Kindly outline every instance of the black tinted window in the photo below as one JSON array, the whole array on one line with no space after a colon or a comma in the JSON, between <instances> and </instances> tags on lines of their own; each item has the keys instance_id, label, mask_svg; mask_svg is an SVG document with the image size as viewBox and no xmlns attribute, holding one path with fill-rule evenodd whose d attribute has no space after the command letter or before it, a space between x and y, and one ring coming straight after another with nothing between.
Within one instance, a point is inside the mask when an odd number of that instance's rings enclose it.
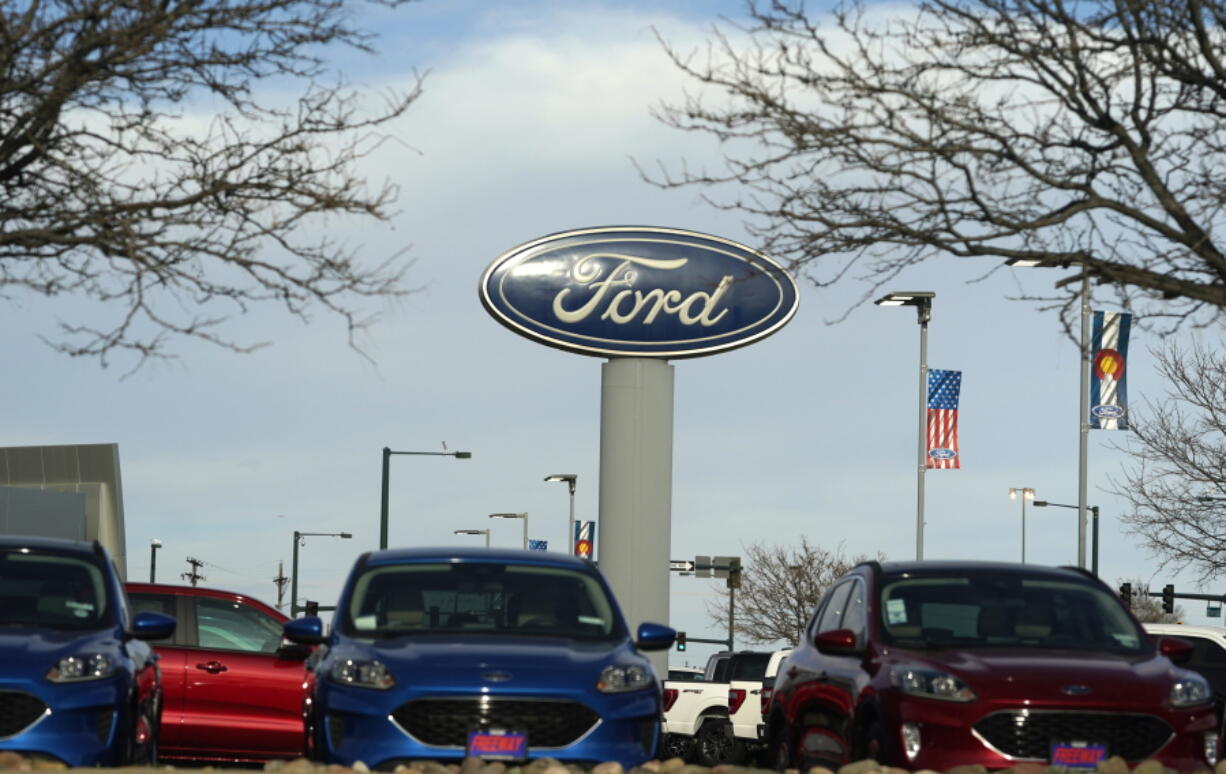
<instances>
[{"instance_id":1,"label":"black tinted window","mask_svg":"<svg viewBox=\"0 0 1226 774\"><path fill-rule=\"evenodd\" d=\"M114 615L108 602L107 576L100 565L85 557L26 549L0 550L0 624L70 630L89 630L111 625Z\"/></svg>"},{"instance_id":2,"label":"black tinted window","mask_svg":"<svg viewBox=\"0 0 1226 774\"><path fill-rule=\"evenodd\" d=\"M740 655L733 659L729 680L760 680L764 678L766 668L770 658L769 654Z\"/></svg>"}]
</instances>

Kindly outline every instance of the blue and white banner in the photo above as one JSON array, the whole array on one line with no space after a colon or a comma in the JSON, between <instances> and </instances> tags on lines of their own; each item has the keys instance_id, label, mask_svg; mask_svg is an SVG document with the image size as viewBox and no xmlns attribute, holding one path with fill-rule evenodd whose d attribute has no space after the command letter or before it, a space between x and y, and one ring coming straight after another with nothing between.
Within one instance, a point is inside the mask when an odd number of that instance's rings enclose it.
<instances>
[{"instance_id":1,"label":"blue and white banner","mask_svg":"<svg viewBox=\"0 0 1226 774\"><path fill-rule=\"evenodd\" d=\"M1093 312L1089 399L1090 412L1089 425L1090 429L1128 430L1126 391L1126 367L1131 315L1126 313Z\"/></svg>"},{"instance_id":2,"label":"blue and white banner","mask_svg":"<svg viewBox=\"0 0 1226 774\"><path fill-rule=\"evenodd\" d=\"M576 521L574 527L575 531L573 543L573 555L590 559L594 559L595 521Z\"/></svg>"},{"instance_id":3,"label":"blue and white banner","mask_svg":"<svg viewBox=\"0 0 1226 774\"><path fill-rule=\"evenodd\" d=\"M547 551L547 540L542 540L528 539L528 550Z\"/></svg>"}]
</instances>

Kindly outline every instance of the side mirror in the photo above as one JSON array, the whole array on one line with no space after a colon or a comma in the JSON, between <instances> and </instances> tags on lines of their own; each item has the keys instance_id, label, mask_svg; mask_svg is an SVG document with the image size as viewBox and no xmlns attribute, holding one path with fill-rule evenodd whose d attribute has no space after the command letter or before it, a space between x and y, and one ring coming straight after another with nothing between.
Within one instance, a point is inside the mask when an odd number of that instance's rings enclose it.
<instances>
[{"instance_id":1,"label":"side mirror","mask_svg":"<svg viewBox=\"0 0 1226 774\"><path fill-rule=\"evenodd\" d=\"M1177 665L1187 663L1193 655L1194 646L1186 640L1172 636L1164 636L1159 639L1158 646L1159 652Z\"/></svg>"},{"instance_id":2,"label":"side mirror","mask_svg":"<svg viewBox=\"0 0 1226 774\"><path fill-rule=\"evenodd\" d=\"M664 650L671 647L676 638L676 631L670 627L654 623L644 622L639 625L636 637L635 645L639 650L648 651Z\"/></svg>"},{"instance_id":3,"label":"side mirror","mask_svg":"<svg viewBox=\"0 0 1226 774\"><path fill-rule=\"evenodd\" d=\"M130 633L134 638L142 640L155 640L168 638L172 636L176 627L176 618L159 613L146 611L137 613L133 616Z\"/></svg>"},{"instance_id":4,"label":"side mirror","mask_svg":"<svg viewBox=\"0 0 1226 774\"><path fill-rule=\"evenodd\" d=\"M814 643L819 652L831 655L858 655L860 651L857 642L856 634L850 629L838 629L819 633L814 639Z\"/></svg>"},{"instance_id":5,"label":"side mirror","mask_svg":"<svg viewBox=\"0 0 1226 774\"><path fill-rule=\"evenodd\" d=\"M294 619L284 624L283 628L284 636L292 642L304 645L315 645L325 642L324 628L322 620L316 616L308 616Z\"/></svg>"},{"instance_id":6,"label":"side mirror","mask_svg":"<svg viewBox=\"0 0 1226 774\"><path fill-rule=\"evenodd\" d=\"M276 651L277 657L286 660L304 660L310 656L313 650L312 646L300 643L292 642L283 642Z\"/></svg>"}]
</instances>

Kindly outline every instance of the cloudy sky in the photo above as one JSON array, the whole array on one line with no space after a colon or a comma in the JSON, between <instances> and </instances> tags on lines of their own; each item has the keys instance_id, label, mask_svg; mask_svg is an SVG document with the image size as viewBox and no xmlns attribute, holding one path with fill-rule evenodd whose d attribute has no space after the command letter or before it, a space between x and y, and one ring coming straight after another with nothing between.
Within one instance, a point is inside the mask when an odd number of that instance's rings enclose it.
<instances>
[{"instance_id":1,"label":"cloudy sky","mask_svg":"<svg viewBox=\"0 0 1226 774\"><path fill-rule=\"evenodd\" d=\"M134 375L57 355L38 339L55 326L57 307L27 298L4 304L0 337L5 359L5 445L116 442L121 452L130 577L148 578L150 540L159 538L158 580L178 582L190 556L203 560L206 583L276 601L275 575L290 571L293 532L352 532L353 540L311 537L301 548L300 597L331 603L354 557L378 543L381 450L470 450L472 459L398 455L391 462L391 544L403 546L472 543L453 530L490 528L495 546L519 545L520 524L486 518L492 512L528 512L531 536L561 546L568 517L566 487L542 481L549 473L578 473L578 517L596 518L601 359L560 352L514 335L485 314L476 294L481 271L500 253L538 236L579 227L626 224L680 227L748 242L742 223L701 203L695 191L662 191L643 184L632 162L711 161L716 149L706 139L671 131L651 118L651 105L680 98L687 85L668 63L652 30L684 48L701 45L719 14L740 15L735 0L563 1L421 0L390 15L372 16L383 35L381 57L354 65L373 90L428 71L423 98L390 131L396 139L369 161L370 176L399 184L401 212L389 225L363 228L364 253L373 261L407 247L413 293L398 303L367 307L382 318L360 342L373 362L348 348L343 323L320 313L307 326L272 309L256 309L230 329L242 337L275 343L249 356L184 342L178 363L149 366ZM742 350L676 363L672 556L741 555L750 543L788 544L802 535L823 546L902 559L914 558L917 328L914 310L862 305L833 325L867 290L854 284L825 291L802 285L799 313L782 332ZM927 473L926 558L1020 559L1022 507L1006 495L1009 487L1033 487L1041 500L1077 503L1078 357L1053 316L1006 298L1050 288L1060 272L1006 269L975 283L988 267L934 260L899 278L894 289L935 291L928 365L962 371L962 470ZM1162 573L1118 523L1123 504L1105 491L1121 463L1125 432L1091 434L1089 502L1102 507L1101 573L1106 581L1140 577L1194 591L1191 582ZM1075 510L1030 508L1026 511L1026 559L1048 565L1076 562ZM720 637L705 613L712 582L673 577L670 623L694 636ZM1129 388L1133 402L1162 395L1144 334L1134 331ZM1203 606L1186 604L1190 620L1205 621ZM709 649L695 646L687 658L700 663Z\"/></svg>"}]
</instances>

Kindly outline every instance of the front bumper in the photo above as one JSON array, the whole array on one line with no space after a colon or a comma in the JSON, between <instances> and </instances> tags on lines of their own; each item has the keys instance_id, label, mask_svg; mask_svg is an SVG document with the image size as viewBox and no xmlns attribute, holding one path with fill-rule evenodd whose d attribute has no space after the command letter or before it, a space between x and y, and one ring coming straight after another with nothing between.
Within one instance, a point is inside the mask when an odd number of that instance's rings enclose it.
<instances>
[{"instance_id":1,"label":"front bumper","mask_svg":"<svg viewBox=\"0 0 1226 774\"><path fill-rule=\"evenodd\" d=\"M532 733L528 734L528 759L546 757L566 762L591 763L616 760L627 770L655 757L661 737L659 693L653 689L624 694L594 696L511 694L494 696L457 692L425 695L406 691L378 692L319 683L315 702L317 735L316 748L322 761L350 766L360 760L373 769L392 770L400 763L415 759L460 760L467 754L462 740L469 729L461 729L444 743L426 743L396 719L405 717L402 707L410 702L435 700L453 702L486 700L524 702L560 702L559 706L581 704L592 713L593 723L573 741L562 745L534 746ZM507 731L521 730L510 726Z\"/></svg>"},{"instance_id":2,"label":"front bumper","mask_svg":"<svg viewBox=\"0 0 1226 774\"><path fill-rule=\"evenodd\" d=\"M13 751L29 757L59 761L70 767L114 766L122 764L126 745L125 730L128 723L128 698L124 680L119 675L104 680L67 684L0 681L0 702L7 702L10 708L20 705L22 709L0 737L0 750ZM33 718L31 697L41 702L43 709Z\"/></svg>"}]
</instances>

